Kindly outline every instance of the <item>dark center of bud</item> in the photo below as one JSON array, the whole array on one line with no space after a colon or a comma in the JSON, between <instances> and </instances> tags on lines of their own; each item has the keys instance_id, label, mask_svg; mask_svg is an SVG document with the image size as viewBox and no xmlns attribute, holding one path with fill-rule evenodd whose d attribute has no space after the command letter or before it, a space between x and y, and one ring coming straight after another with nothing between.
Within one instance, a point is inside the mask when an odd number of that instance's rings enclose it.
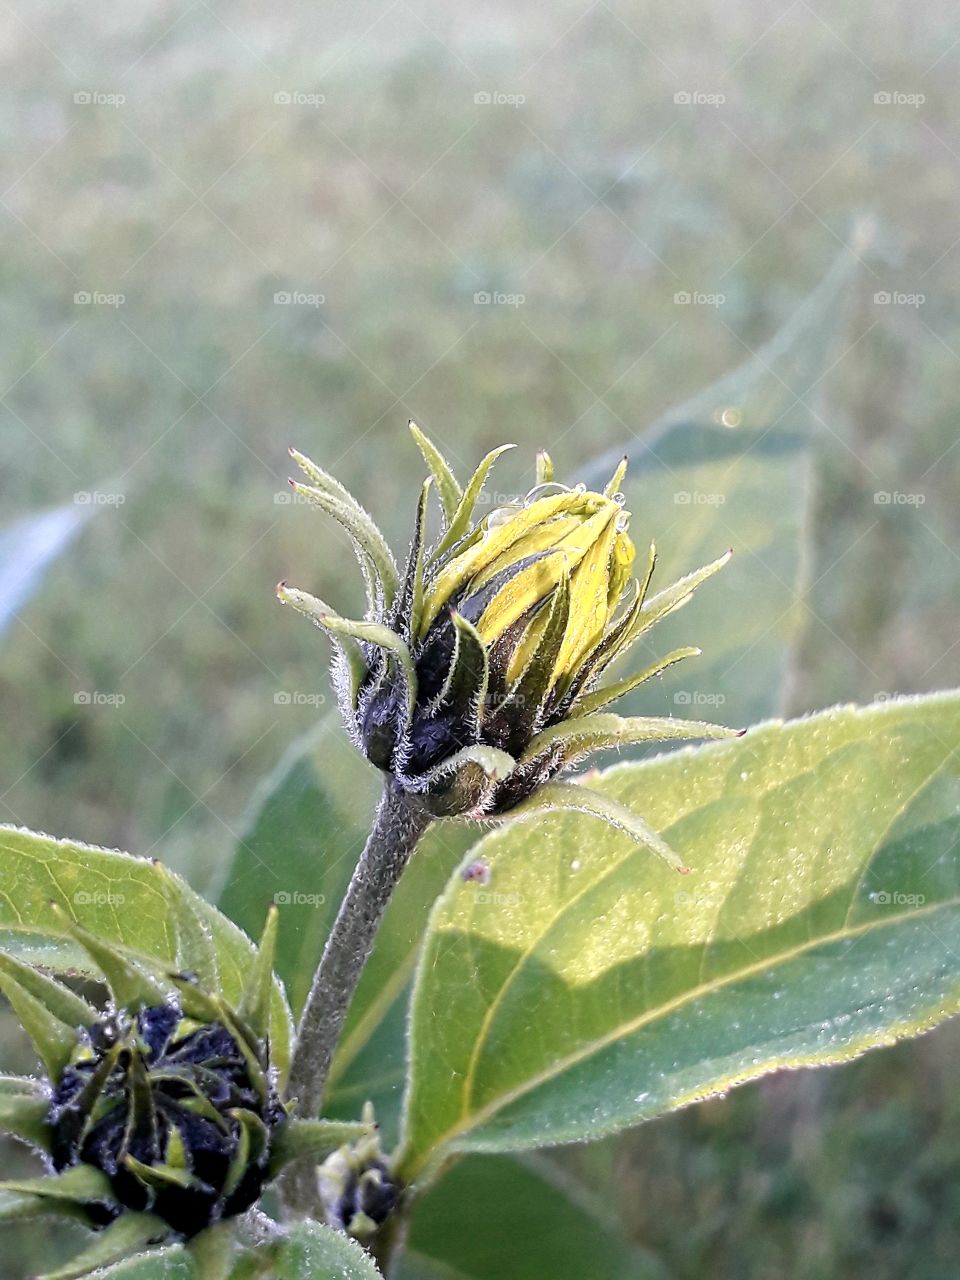
<instances>
[{"instance_id":1,"label":"dark center of bud","mask_svg":"<svg viewBox=\"0 0 960 1280\"><path fill-rule=\"evenodd\" d=\"M243 1212L259 1197L266 1174L272 1130L284 1119L283 1109L269 1081L265 1052L258 1057L242 1050L237 1035L220 1022L198 1023L185 1019L176 1004L144 1008L134 1016L121 1013L106 1015L92 1029L55 1086L50 1111L53 1162L57 1172L79 1163L91 1164L108 1175L117 1204L133 1210L154 1212L188 1238L223 1217ZM101 1216L106 1223L118 1214L117 1205L104 1205Z\"/></svg>"}]
</instances>

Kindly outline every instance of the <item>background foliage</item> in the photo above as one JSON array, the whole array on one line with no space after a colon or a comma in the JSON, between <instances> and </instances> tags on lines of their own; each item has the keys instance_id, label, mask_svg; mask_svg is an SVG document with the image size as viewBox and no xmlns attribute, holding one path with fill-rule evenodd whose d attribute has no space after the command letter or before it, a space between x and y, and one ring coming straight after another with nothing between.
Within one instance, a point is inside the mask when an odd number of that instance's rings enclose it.
<instances>
[{"instance_id":1,"label":"background foliage","mask_svg":"<svg viewBox=\"0 0 960 1280\"><path fill-rule=\"evenodd\" d=\"M958 683L956 371L960 341L956 311L957 60L952 14L941 2L832 10L796 3L510 5L497 10L381 3L266 9L201 3L76 6L18 0L3 15L4 120L0 396L4 525L50 507L95 511L4 634L0 656L0 817L66 836L158 855L230 906L229 859L239 839L263 858L248 798L327 698L324 643L275 609L271 585L296 567L319 594L355 608L361 593L348 551L313 513L287 502L285 444L297 443L345 479L400 545L409 535L417 458L401 428L415 415L461 465L509 437L524 447L502 465L500 491L526 487L536 446L549 445L562 475L577 476L599 455L632 450L634 532L656 536L673 568L699 562L705 522L738 548L734 565L675 621L683 640L705 644L700 667L657 684L644 707L686 713L676 694L727 698L707 714L731 721ZM622 1222L626 1274L701 1275L705 1265L751 1277L947 1277L957 1252L956 1027L834 1072L779 1077L604 1144L510 1168L518 1202L537 1215L542 1181L562 1183L584 1223ZM821 325L802 339L811 365L777 362L760 344L792 320L864 213L874 216L872 238ZM648 425L760 350L748 388L669 417L695 425L646 433ZM331 812L328 839L342 872L358 851L368 792ZM43 1243L29 1230L8 1234L12 1280L36 1270ZM692 463L703 427L743 458ZM418 1230L424 1247L454 1190L441 1182ZM271 891L333 896L333 883L298 874ZM709 415L746 405L742 425L726 433ZM504 1214L487 1173L489 1201L477 1192L475 1216ZM323 929L308 902L296 908L314 946ZM474 303L479 291L525 296L522 305ZM724 95L717 106L675 103L676 93ZM476 93L524 95L522 105L475 103ZM29 1068L27 1049L11 1043L4 1067ZM674 302L681 293L724 295L722 305ZM124 95L122 106L74 101L75 94ZM274 302L281 293L325 296L322 305ZM875 102L881 93L924 96L921 104ZM121 305L73 300L83 293L125 296ZM923 303L874 301L881 294L923 295ZM322 93L322 107L274 99ZM516 1200L502 1231L524 1230Z\"/></svg>"}]
</instances>

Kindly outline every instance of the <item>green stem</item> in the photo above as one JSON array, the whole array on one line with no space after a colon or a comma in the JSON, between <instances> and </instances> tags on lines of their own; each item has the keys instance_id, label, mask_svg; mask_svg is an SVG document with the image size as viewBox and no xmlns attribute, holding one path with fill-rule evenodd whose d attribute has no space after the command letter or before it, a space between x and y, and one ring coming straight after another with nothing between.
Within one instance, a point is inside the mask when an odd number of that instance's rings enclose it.
<instances>
[{"instance_id":1,"label":"green stem","mask_svg":"<svg viewBox=\"0 0 960 1280\"><path fill-rule=\"evenodd\" d=\"M333 1054L343 1028L349 1006L370 953L385 910L419 840L432 819L388 778L385 785L373 826L331 930L300 1020L287 1093L296 1115L314 1119L320 1112ZM296 1214L318 1216L319 1206L313 1162L303 1161L293 1165L284 1180L284 1198L288 1209Z\"/></svg>"}]
</instances>

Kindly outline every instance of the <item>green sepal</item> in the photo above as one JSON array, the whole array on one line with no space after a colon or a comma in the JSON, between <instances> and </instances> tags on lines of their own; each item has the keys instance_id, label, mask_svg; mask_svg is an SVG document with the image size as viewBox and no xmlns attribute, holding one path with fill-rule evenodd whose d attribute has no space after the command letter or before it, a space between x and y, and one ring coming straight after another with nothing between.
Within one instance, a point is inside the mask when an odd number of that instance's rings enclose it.
<instances>
[{"instance_id":1,"label":"green sepal","mask_svg":"<svg viewBox=\"0 0 960 1280\"><path fill-rule=\"evenodd\" d=\"M92 1027L98 1018L98 1011L85 1000L73 992L61 982L47 976L34 967L0 952L0 974L6 973L12 976L17 982L61 1021L72 1027Z\"/></svg>"},{"instance_id":2,"label":"green sepal","mask_svg":"<svg viewBox=\"0 0 960 1280\"><path fill-rule=\"evenodd\" d=\"M371 1135L375 1130L375 1126L359 1122L343 1122L324 1119L312 1120L293 1119L286 1123L275 1135L272 1144L268 1175L272 1178L288 1163L305 1155L321 1159L343 1145L352 1144Z\"/></svg>"},{"instance_id":3,"label":"green sepal","mask_svg":"<svg viewBox=\"0 0 960 1280\"><path fill-rule=\"evenodd\" d=\"M361 555L369 602L372 607L378 585L383 590L385 605L391 605L399 583L399 573L392 553L383 535L372 518L342 484L303 455L291 448L290 455L313 483L313 487L294 484L294 490L305 496L338 521L347 531Z\"/></svg>"},{"instance_id":4,"label":"green sepal","mask_svg":"<svg viewBox=\"0 0 960 1280\"><path fill-rule=\"evenodd\" d=\"M544 448L537 451L536 460L536 482L537 486L553 482L554 476L554 466L550 455Z\"/></svg>"},{"instance_id":5,"label":"green sepal","mask_svg":"<svg viewBox=\"0 0 960 1280\"><path fill-rule=\"evenodd\" d=\"M697 647L684 647L673 651L635 674L613 684L601 688L575 701L572 708L568 713L570 718L578 718L594 713L630 692L646 681L661 673L678 662L687 658L701 655L702 650Z\"/></svg>"},{"instance_id":6,"label":"green sepal","mask_svg":"<svg viewBox=\"0 0 960 1280\"><path fill-rule=\"evenodd\" d=\"M88 954L102 974L117 1006L130 1012L164 1003L171 995L171 988L162 986L157 979L149 975L132 960L127 958L80 925L58 906L52 905L51 909L62 922L64 931L76 940Z\"/></svg>"},{"instance_id":7,"label":"green sepal","mask_svg":"<svg viewBox=\"0 0 960 1280\"><path fill-rule=\"evenodd\" d=\"M462 749L435 766L418 780L430 802L430 810L436 817L457 815L481 808L483 799L496 783L508 776L517 765L514 757L498 748L477 744Z\"/></svg>"},{"instance_id":8,"label":"green sepal","mask_svg":"<svg viewBox=\"0 0 960 1280\"><path fill-rule=\"evenodd\" d=\"M255 959L239 1007L238 1016L248 1024L257 1037L264 1039L269 1035L271 1006L273 992L275 956L278 930L279 912L274 904L268 910L265 924Z\"/></svg>"},{"instance_id":9,"label":"green sepal","mask_svg":"<svg viewBox=\"0 0 960 1280\"><path fill-rule=\"evenodd\" d=\"M516 446L508 444L494 449L485 456L471 478L457 507L450 520L449 527L433 553L435 558L442 556L459 542L469 531L476 505L491 468L500 456Z\"/></svg>"},{"instance_id":10,"label":"green sepal","mask_svg":"<svg viewBox=\"0 0 960 1280\"><path fill-rule=\"evenodd\" d=\"M325 630L371 644L386 650L399 664L403 671L405 683L408 720L412 718L417 692L416 672L409 648L400 636L390 628L380 623L347 620L334 613L323 601L301 590L288 587L284 581L277 586L277 596L283 603L290 604Z\"/></svg>"},{"instance_id":11,"label":"green sepal","mask_svg":"<svg viewBox=\"0 0 960 1280\"><path fill-rule=\"evenodd\" d=\"M104 1053L100 1061L91 1072L79 1093L63 1108L59 1122L61 1129L65 1132L68 1120L74 1132L74 1140L79 1144L89 1123L106 1082L114 1069L122 1047L120 1041Z\"/></svg>"},{"instance_id":12,"label":"green sepal","mask_svg":"<svg viewBox=\"0 0 960 1280\"><path fill-rule=\"evenodd\" d=\"M428 477L422 487L418 502L414 536L402 585L398 595L393 616L394 623L405 642L409 645L417 634L424 606L424 565L427 507L430 488L434 480Z\"/></svg>"},{"instance_id":13,"label":"green sepal","mask_svg":"<svg viewBox=\"0 0 960 1280\"><path fill-rule=\"evenodd\" d=\"M269 1135L265 1124L255 1113L243 1108L235 1108L228 1113L241 1126L236 1151L224 1182L223 1193L227 1198L236 1190L249 1166L258 1163L262 1157L269 1141Z\"/></svg>"},{"instance_id":14,"label":"green sepal","mask_svg":"<svg viewBox=\"0 0 960 1280\"><path fill-rule=\"evenodd\" d=\"M89 1227L93 1225L88 1209L81 1205L28 1194L12 1194L0 1191L0 1225L11 1223L19 1223L36 1219L54 1218L77 1223Z\"/></svg>"},{"instance_id":15,"label":"green sepal","mask_svg":"<svg viewBox=\"0 0 960 1280\"><path fill-rule=\"evenodd\" d=\"M199 1190L209 1194L215 1190L187 1170L168 1165L160 1164L148 1165L128 1154L123 1157L123 1165L147 1187L162 1190L173 1187L184 1190Z\"/></svg>"},{"instance_id":16,"label":"green sepal","mask_svg":"<svg viewBox=\"0 0 960 1280\"><path fill-rule=\"evenodd\" d=\"M123 1144L125 1149L138 1144L138 1139L145 1139L149 1145L153 1146L157 1133L157 1117L151 1085L143 1059L138 1049L131 1049L130 1062L126 1072L126 1092L128 1107L125 1136Z\"/></svg>"},{"instance_id":17,"label":"green sepal","mask_svg":"<svg viewBox=\"0 0 960 1280\"><path fill-rule=\"evenodd\" d=\"M169 1229L162 1219L151 1214L127 1211L94 1237L93 1241L66 1265L44 1275L40 1280L76 1280L120 1260L169 1235Z\"/></svg>"},{"instance_id":18,"label":"green sepal","mask_svg":"<svg viewBox=\"0 0 960 1280\"><path fill-rule=\"evenodd\" d=\"M611 477L603 492L606 497L611 498L620 491L628 466L628 457L624 456Z\"/></svg>"},{"instance_id":19,"label":"green sepal","mask_svg":"<svg viewBox=\"0 0 960 1280\"><path fill-rule=\"evenodd\" d=\"M551 782L540 786L527 798L503 816L506 821L539 815L545 812L574 811L595 817L626 834L638 844L654 853L675 870L685 875L689 870L678 856L652 827L639 815L620 803L577 783Z\"/></svg>"},{"instance_id":20,"label":"green sepal","mask_svg":"<svg viewBox=\"0 0 960 1280\"><path fill-rule=\"evenodd\" d=\"M48 1118L50 1107L49 1099L35 1090L28 1090L29 1081L25 1081L22 1093L0 1088L0 1131L10 1134L43 1151L49 1151L50 1133Z\"/></svg>"},{"instance_id":21,"label":"green sepal","mask_svg":"<svg viewBox=\"0 0 960 1280\"><path fill-rule=\"evenodd\" d=\"M689 602L696 588L725 566L734 555L731 549L714 561L678 580L669 587L644 601L637 624L632 630L623 647L623 651L631 645L638 636L642 634L664 617Z\"/></svg>"},{"instance_id":22,"label":"green sepal","mask_svg":"<svg viewBox=\"0 0 960 1280\"><path fill-rule=\"evenodd\" d=\"M436 482L438 494L448 526L453 520L461 498L461 488L449 464L440 451L412 420L408 424L409 430Z\"/></svg>"},{"instance_id":23,"label":"green sepal","mask_svg":"<svg viewBox=\"0 0 960 1280\"><path fill-rule=\"evenodd\" d=\"M447 704L474 726L478 726L482 720L489 678L489 665L487 649L482 639L474 626L454 610L451 610L451 620L456 630L456 643L450 669L438 701Z\"/></svg>"},{"instance_id":24,"label":"green sepal","mask_svg":"<svg viewBox=\"0 0 960 1280\"><path fill-rule=\"evenodd\" d=\"M111 1203L113 1199L110 1181L106 1175L91 1165L79 1164L51 1176L0 1182L0 1191L62 1201L69 1204L80 1205Z\"/></svg>"},{"instance_id":25,"label":"green sepal","mask_svg":"<svg viewBox=\"0 0 960 1280\"><path fill-rule=\"evenodd\" d=\"M521 763L526 763L546 751L561 747L565 756L570 759L598 750L650 741L720 739L740 737L744 731L704 722L658 717L621 717L613 714L601 713L559 723L536 735L521 758Z\"/></svg>"},{"instance_id":26,"label":"green sepal","mask_svg":"<svg viewBox=\"0 0 960 1280\"><path fill-rule=\"evenodd\" d=\"M31 1040L50 1078L56 1081L67 1064L77 1044L77 1029L60 1020L8 970L0 970L0 987Z\"/></svg>"}]
</instances>

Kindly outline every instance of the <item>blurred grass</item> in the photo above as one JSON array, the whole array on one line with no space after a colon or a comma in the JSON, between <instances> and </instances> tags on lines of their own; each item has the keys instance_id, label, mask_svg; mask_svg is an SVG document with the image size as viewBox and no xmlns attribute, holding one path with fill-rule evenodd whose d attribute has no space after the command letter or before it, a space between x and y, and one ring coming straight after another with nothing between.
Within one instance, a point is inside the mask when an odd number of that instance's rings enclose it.
<instances>
[{"instance_id":1,"label":"blurred grass","mask_svg":"<svg viewBox=\"0 0 960 1280\"><path fill-rule=\"evenodd\" d=\"M203 888L222 868L252 787L317 713L311 705L277 705L277 693L327 694L325 646L274 606L272 584L287 574L350 607L360 596L350 552L316 513L286 503L287 443L297 443L344 479L401 545L410 533L412 485L421 468L403 426L414 415L462 465L507 437L524 447L504 463L500 489L527 487L536 446L551 447L562 475L637 436L648 422L745 358L795 310L865 211L879 228L855 288L833 368L807 400L821 420L810 605L791 692L792 710L958 683L958 351L956 205L960 175L955 14L943 1L836 9L786 2L509 6L301 5L273 14L252 4L108 3L92 11L51 0L16 0L0 22L4 147L0 233L0 462L6 522L84 491L124 494L124 504L104 506L11 630L0 655L0 818L165 858ZM956 1208L942 1184L956 1179L955 1030L830 1075L790 1077L648 1128L624 1142L628 1219L681 1276L703 1274L705 1247L726 1249L724 1274L943 1278L954 1273ZM882 1238L864 1234L868 1202L890 1180ZM878 290L924 293L922 306L875 304ZM122 307L74 304L82 290L125 294ZM675 305L680 290L724 294L723 306ZM479 290L524 294L523 306L473 304ZM875 104L878 91L925 94L921 107ZM676 105L678 91L726 95L720 107ZM126 95L122 107L74 103L77 91ZM324 294L322 306L275 304L278 291ZM122 706L75 704L78 691L122 694ZM525 95L521 106L475 104L478 91ZM322 107L275 103L277 92L325 95ZM875 504L880 491L920 495L923 504Z\"/></svg>"}]
</instances>

